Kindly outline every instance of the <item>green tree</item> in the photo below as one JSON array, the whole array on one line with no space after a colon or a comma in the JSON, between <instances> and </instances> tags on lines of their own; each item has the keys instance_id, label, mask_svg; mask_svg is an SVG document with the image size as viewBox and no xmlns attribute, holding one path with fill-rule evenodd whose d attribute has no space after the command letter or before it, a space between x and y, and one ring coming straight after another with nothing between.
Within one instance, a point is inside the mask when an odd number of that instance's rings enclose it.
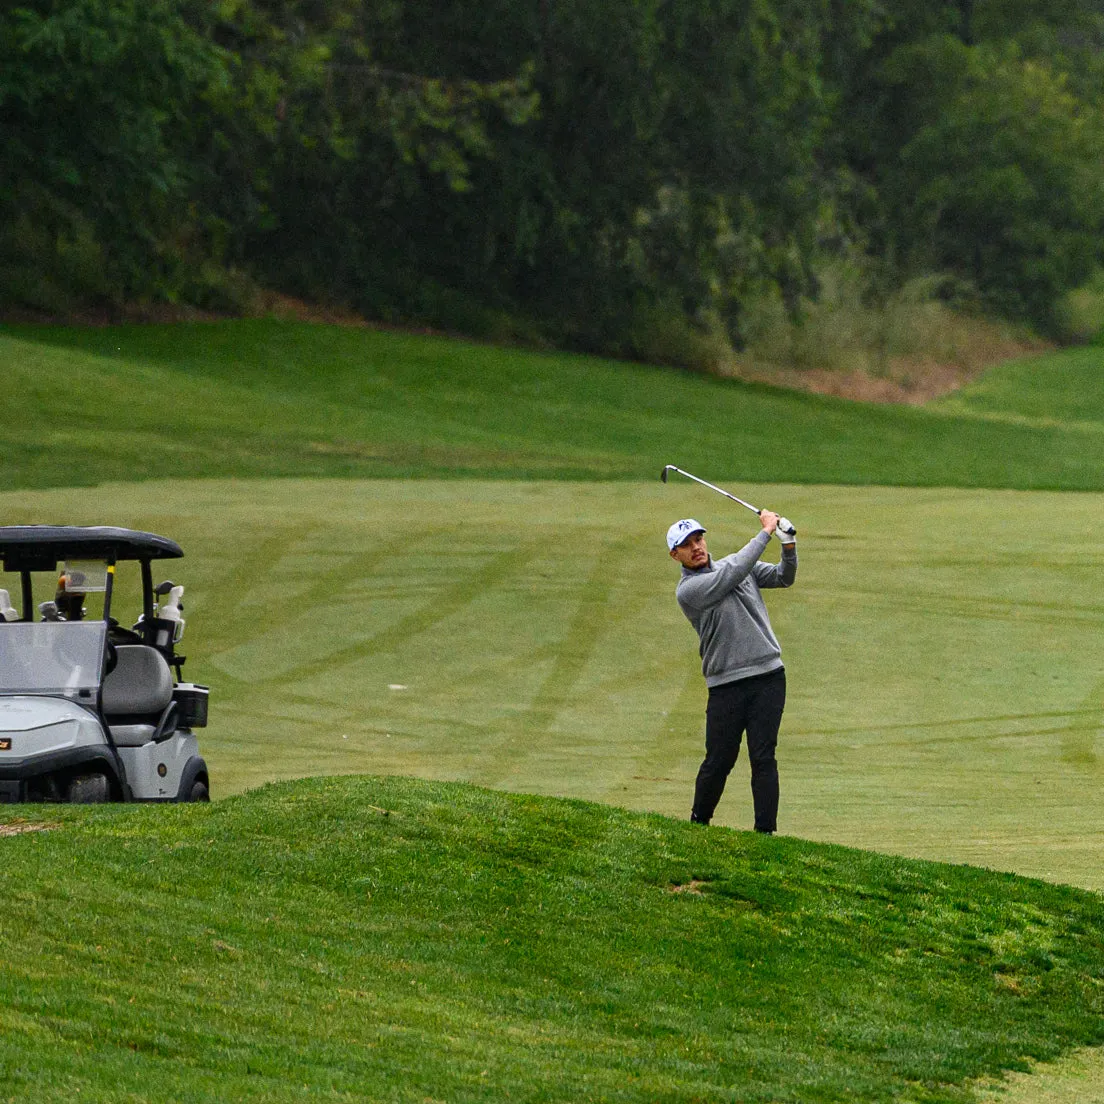
<instances>
[{"instance_id":1,"label":"green tree","mask_svg":"<svg viewBox=\"0 0 1104 1104\"><path fill-rule=\"evenodd\" d=\"M25 0L0 12L0 203L0 259L8 298L50 301L71 291L116 299L164 291L178 258L167 245L177 234L188 234L186 206L192 168L188 160L193 118L188 108L225 78L219 50L189 18L201 5L160 0L76 0L63 4L40 0Z\"/></svg>"},{"instance_id":2,"label":"green tree","mask_svg":"<svg viewBox=\"0 0 1104 1104\"><path fill-rule=\"evenodd\" d=\"M1061 294L1085 280L1101 257L1104 228L1104 118L1098 108L1084 105L1070 92L1066 78L1037 61L1025 59L1015 47L971 46L939 37L897 52L886 70L887 80L898 88L909 113L898 160L884 166L882 192L894 239L914 266L955 273L975 287L990 306L1011 317L1026 317L1043 326L1053 325L1053 311Z\"/></svg>"},{"instance_id":3,"label":"green tree","mask_svg":"<svg viewBox=\"0 0 1104 1104\"><path fill-rule=\"evenodd\" d=\"M832 184L835 170L817 157L830 113L820 72L826 40L861 39L873 5L787 0L610 0L598 6L585 0L546 0L542 3L474 5L455 1L434 6L432 19L417 17L418 5L392 5L392 25L374 39L374 53L386 67L420 70L431 64L455 80L462 74L484 77L532 64L541 110L530 126L495 132L494 154L474 166L468 193L447 197L438 186L414 187L391 208L409 234L404 262L442 285L465 288L482 299L530 312L585 345L617 349L641 304L665 304L691 318L719 314L738 337L740 298L754 281L777 281L796 297L809 281L806 257L825 215L821 187Z\"/></svg>"},{"instance_id":4,"label":"green tree","mask_svg":"<svg viewBox=\"0 0 1104 1104\"><path fill-rule=\"evenodd\" d=\"M211 135L203 160L216 165L208 203L231 233L233 257L286 289L312 297L341 300L375 311L401 310L433 254L416 247L422 222L439 227L458 196L470 189L474 165L496 155L499 133L525 124L538 107L525 64L500 63L492 80L441 67L436 56L400 50L407 5L335 0L301 3L290 0L240 0L225 8L218 33L231 58L233 103Z\"/></svg>"}]
</instances>

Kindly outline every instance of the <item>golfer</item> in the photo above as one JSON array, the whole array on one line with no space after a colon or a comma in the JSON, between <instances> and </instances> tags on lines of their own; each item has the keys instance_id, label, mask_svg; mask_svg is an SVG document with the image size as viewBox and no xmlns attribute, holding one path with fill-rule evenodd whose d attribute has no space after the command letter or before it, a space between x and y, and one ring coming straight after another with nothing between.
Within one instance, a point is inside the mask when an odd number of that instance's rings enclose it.
<instances>
[{"instance_id":1,"label":"golfer","mask_svg":"<svg viewBox=\"0 0 1104 1104\"><path fill-rule=\"evenodd\" d=\"M682 567L675 597L699 636L703 671L708 689L706 721L706 755L697 775L691 821L709 825L738 755L744 731L747 736L756 831L770 834L776 830L779 788L775 749L786 697L786 679L779 645L772 630L761 592L763 588L788 587L795 581L797 568L796 534L786 534L778 565L759 561L777 527L780 515L764 510L760 516L762 531L738 551L715 562L708 553L703 525L690 518L672 524L666 536L670 554Z\"/></svg>"}]
</instances>

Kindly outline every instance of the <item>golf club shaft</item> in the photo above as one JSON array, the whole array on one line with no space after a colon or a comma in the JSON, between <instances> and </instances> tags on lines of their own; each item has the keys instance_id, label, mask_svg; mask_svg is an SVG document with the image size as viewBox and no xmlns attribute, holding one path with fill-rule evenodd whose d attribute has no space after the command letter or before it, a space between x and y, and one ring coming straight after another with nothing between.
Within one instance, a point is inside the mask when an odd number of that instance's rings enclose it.
<instances>
[{"instance_id":1,"label":"golf club shaft","mask_svg":"<svg viewBox=\"0 0 1104 1104\"><path fill-rule=\"evenodd\" d=\"M667 472L673 471L712 490L741 505L758 515L762 512L756 507L742 499L674 465L666 465L661 475L662 482L666 482Z\"/></svg>"}]
</instances>

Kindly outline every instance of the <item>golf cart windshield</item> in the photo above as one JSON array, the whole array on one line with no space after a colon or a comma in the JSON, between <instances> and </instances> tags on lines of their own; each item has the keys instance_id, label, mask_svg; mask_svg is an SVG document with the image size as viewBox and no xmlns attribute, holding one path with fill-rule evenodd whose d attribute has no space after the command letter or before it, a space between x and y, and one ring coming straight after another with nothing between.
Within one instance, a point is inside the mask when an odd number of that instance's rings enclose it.
<instances>
[{"instance_id":1,"label":"golf cart windshield","mask_svg":"<svg viewBox=\"0 0 1104 1104\"><path fill-rule=\"evenodd\" d=\"M17 622L0 625L0 695L21 694L45 694L90 699L101 682L107 626L103 621L85 622Z\"/></svg>"}]
</instances>

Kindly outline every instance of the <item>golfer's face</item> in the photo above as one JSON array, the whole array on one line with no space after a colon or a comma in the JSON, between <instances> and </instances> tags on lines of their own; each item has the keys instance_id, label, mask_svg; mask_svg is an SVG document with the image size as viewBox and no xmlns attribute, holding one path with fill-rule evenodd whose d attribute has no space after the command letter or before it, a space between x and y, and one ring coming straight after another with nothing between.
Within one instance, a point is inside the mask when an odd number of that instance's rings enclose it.
<instances>
[{"instance_id":1,"label":"golfer's face","mask_svg":"<svg viewBox=\"0 0 1104 1104\"><path fill-rule=\"evenodd\" d=\"M671 556L686 567L695 569L705 566L708 561L708 555L706 541L704 532L700 531L692 534L670 552Z\"/></svg>"}]
</instances>

